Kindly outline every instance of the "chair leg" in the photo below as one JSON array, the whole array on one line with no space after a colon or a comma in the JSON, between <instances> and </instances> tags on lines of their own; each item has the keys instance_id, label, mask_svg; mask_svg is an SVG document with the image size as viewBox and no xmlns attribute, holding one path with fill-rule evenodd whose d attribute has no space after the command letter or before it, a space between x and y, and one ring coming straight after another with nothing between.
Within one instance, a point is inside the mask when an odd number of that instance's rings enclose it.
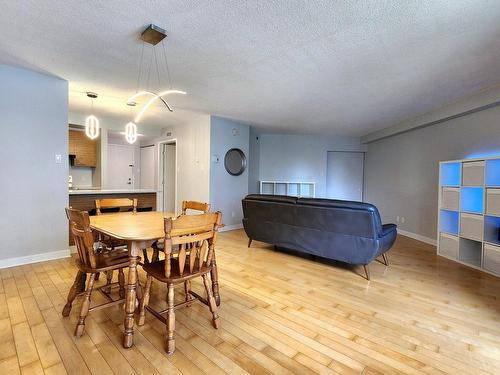
<instances>
[{"instance_id":1,"label":"chair leg","mask_svg":"<svg viewBox=\"0 0 500 375\"><path fill-rule=\"evenodd\" d=\"M77 294L83 273L80 271L78 271L73 284L70 290L67 298L67 302L63 309L62 314L65 317L69 316L70 312L71 312L72 304Z\"/></svg>"},{"instance_id":2,"label":"chair leg","mask_svg":"<svg viewBox=\"0 0 500 375\"><path fill-rule=\"evenodd\" d=\"M389 266L388 257L386 253L382 253L382 255L384 262L385 266Z\"/></svg>"},{"instance_id":3,"label":"chair leg","mask_svg":"<svg viewBox=\"0 0 500 375\"><path fill-rule=\"evenodd\" d=\"M366 277L366 278L369 282L370 279L370 276L369 265L363 265Z\"/></svg>"},{"instance_id":4,"label":"chair leg","mask_svg":"<svg viewBox=\"0 0 500 375\"><path fill-rule=\"evenodd\" d=\"M144 264L146 264L150 263L149 260L147 252L147 249L143 249L142 252L143 250Z\"/></svg>"},{"instance_id":5,"label":"chair leg","mask_svg":"<svg viewBox=\"0 0 500 375\"><path fill-rule=\"evenodd\" d=\"M191 289L191 281L189 280L185 281L184 283L185 301L187 302L191 300L192 298L191 293L190 295ZM190 306L190 304L186 305L189 306Z\"/></svg>"},{"instance_id":6,"label":"chair leg","mask_svg":"<svg viewBox=\"0 0 500 375\"><path fill-rule=\"evenodd\" d=\"M219 319L216 302L214 297L212 293L211 287L209 283L208 278L206 274L204 274L203 276L202 274L203 283L206 291L209 308L212 314L212 320L214 328L218 329L219 325Z\"/></svg>"},{"instance_id":7,"label":"chair leg","mask_svg":"<svg viewBox=\"0 0 500 375\"><path fill-rule=\"evenodd\" d=\"M119 272L118 274L119 292L119 297L121 298L125 298L125 279L124 272L122 268L121 268L117 271Z\"/></svg>"},{"instance_id":8,"label":"chair leg","mask_svg":"<svg viewBox=\"0 0 500 375\"><path fill-rule=\"evenodd\" d=\"M167 315L166 319L167 339L167 354L173 354L175 350L175 339L174 335L175 327L175 322L174 299L174 285L169 283L168 287L167 302Z\"/></svg>"},{"instance_id":9,"label":"chair leg","mask_svg":"<svg viewBox=\"0 0 500 375\"><path fill-rule=\"evenodd\" d=\"M136 289L136 297L139 302L139 304L143 297L143 292L142 285L141 285L139 280L139 276L137 276Z\"/></svg>"},{"instance_id":10,"label":"chair leg","mask_svg":"<svg viewBox=\"0 0 500 375\"><path fill-rule=\"evenodd\" d=\"M249 249L253 240L250 238L249 238L248 243L248 247Z\"/></svg>"},{"instance_id":11,"label":"chair leg","mask_svg":"<svg viewBox=\"0 0 500 375\"><path fill-rule=\"evenodd\" d=\"M152 281L152 277L148 273L147 277L146 284L143 297L140 301L138 325L140 326L144 325L145 321L145 309L149 302L150 296L150 292Z\"/></svg>"},{"instance_id":12,"label":"chair leg","mask_svg":"<svg viewBox=\"0 0 500 375\"><path fill-rule=\"evenodd\" d=\"M113 275L113 271L106 271L106 285L105 289L104 289L106 293L111 293L111 286Z\"/></svg>"},{"instance_id":13,"label":"chair leg","mask_svg":"<svg viewBox=\"0 0 500 375\"><path fill-rule=\"evenodd\" d=\"M91 274L89 278L87 289L86 289L81 309L80 316L77 326L75 330L75 336L80 338L83 333L85 324L85 320L89 310L90 304L91 295L95 279L95 274Z\"/></svg>"}]
</instances>

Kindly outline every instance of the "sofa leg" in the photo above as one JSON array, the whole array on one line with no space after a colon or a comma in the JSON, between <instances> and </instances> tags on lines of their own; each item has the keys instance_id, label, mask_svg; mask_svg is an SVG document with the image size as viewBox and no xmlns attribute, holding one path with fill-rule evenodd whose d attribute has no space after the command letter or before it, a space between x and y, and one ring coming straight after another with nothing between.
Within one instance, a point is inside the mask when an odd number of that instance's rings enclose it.
<instances>
[{"instance_id":1,"label":"sofa leg","mask_svg":"<svg viewBox=\"0 0 500 375\"><path fill-rule=\"evenodd\" d=\"M384 262L385 266L389 266L388 258L386 253L382 253L382 255Z\"/></svg>"},{"instance_id":2,"label":"sofa leg","mask_svg":"<svg viewBox=\"0 0 500 375\"><path fill-rule=\"evenodd\" d=\"M364 270L365 272L366 278L369 282L370 280L370 276L369 265L363 265Z\"/></svg>"},{"instance_id":3,"label":"sofa leg","mask_svg":"<svg viewBox=\"0 0 500 375\"><path fill-rule=\"evenodd\" d=\"M250 248L252 241L251 237L250 239L249 237L248 244L248 248Z\"/></svg>"}]
</instances>

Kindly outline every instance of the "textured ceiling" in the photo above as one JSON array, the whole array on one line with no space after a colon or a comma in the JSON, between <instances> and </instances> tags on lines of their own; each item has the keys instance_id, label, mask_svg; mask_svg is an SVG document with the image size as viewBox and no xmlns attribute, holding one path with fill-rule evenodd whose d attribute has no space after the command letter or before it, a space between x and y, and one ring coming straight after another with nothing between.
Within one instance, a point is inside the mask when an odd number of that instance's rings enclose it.
<instances>
[{"instance_id":1,"label":"textured ceiling","mask_svg":"<svg viewBox=\"0 0 500 375\"><path fill-rule=\"evenodd\" d=\"M180 123L189 118L191 111L216 114L250 123L271 131L363 135L417 115L471 93L500 83L500 0L384 1L300 1L296 0L234 1L79 1L21 0L2 2L0 14L0 62L26 67L61 77L70 81L70 110L84 112L89 110L89 101L82 92L92 90L101 94L94 104L97 114L131 118L130 109L124 105L126 98L137 89L137 69L141 44L136 38L146 24L155 23L166 28L169 35L166 43L174 87L188 91L187 97L170 97L169 101L176 110L173 114L158 105L145 117L142 125L163 127Z\"/></svg>"}]
</instances>

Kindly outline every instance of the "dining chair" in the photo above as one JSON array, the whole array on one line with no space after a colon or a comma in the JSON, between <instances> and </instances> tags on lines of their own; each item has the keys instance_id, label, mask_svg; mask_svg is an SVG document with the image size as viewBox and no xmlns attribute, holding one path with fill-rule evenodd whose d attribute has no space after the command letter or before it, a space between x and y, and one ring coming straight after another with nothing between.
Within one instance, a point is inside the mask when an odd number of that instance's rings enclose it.
<instances>
[{"instance_id":1,"label":"dining chair","mask_svg":"<svg viewBox=\"0 0 500 375\"><path fill-rule=\"evenodd\" d=\"M78 271L67 298L67 302L62 311L62 315L66 317L70 314L72 306L80 287L82 278L85 275L89 274L87 285L84 292L80 315L75 331L75 336L79 337L83 334L86 317L90 311L103 308L121 303L124 299L125 295L125 279L123 269L129 266L129 258L127 249L115 249L99 253L95 252L94 247L94 237L90 227L90 221L88 212L70 208L66 208L66 213L75 242L78 253L78 257L76 264ZM90 308L91 295L93 290L95 279L95 275L100 272L109 272L117 269L119 273L118 283L108 284L98 289L108 298L108 302ZM111 287L116 284L119 286L119 299L113 299L110 294Z\"/></svg>"},{"instance_id":2,"label":"dining chair","mask_svg":"<svg viewBox=\"0 0 500 375\"><path fill-rule=\"evenodd\" d=\"M193 301L198 300L207 305L212 315L212 321L214 328L218 328L219 320L216 302L207 276L214 266L213 260L215 256L215 246L218 228L220 227L222 214L220 212L195 215L182 215L174 219L170 218L164 218L164 226L165 236L164 240L165 259L142 265L147 274L146 286L140 303L138 325L143 325L145 321L145 310L149 311L154 316L166 324L167 335L166 340L167 353L172 354L175 350L175 309L184 306L189 306ZM157 311L149 306L150 294L153 278L167 284L167 310ZM202 278L206 295L205 299L190 289L186 288L186 283L198 277ZM182 283L185 285L185 301L174 305L174 286ZM173 257L173 246L178 246L177 257ZM166 318L162 315L166 314Z\"/></svg>"},{"instance_id":3,"label":"dining chair","mask_svg":"<svg viewBox=\"0 0 500 375\"><path fill-rule=\"evenodd\" d=\"M209 212L210 204L202 202L192 201L182 201L182 215L186 215L188 210L193 211L208 213ZM152 261L157 261L159 258L159 252L164 250L164 245L163 240L159 240L152 245L153 250ZM145 262L147 262L147 258L145 254Z\"/></svg>"},{"instance_id":4,"label":"dining chair","mask_svg":"<svg viewBox=\"0 0 500 375\"><path fill-rule=\"evenodd\" d=\"M136 198L132 199L126 198L104 198L95 200L96 215L120 212L123 209L133 210L131 212L137 213L138 200ZM128 243L100 234L98 240L103 246L103 250L112 250L118 247L124 247ZM108 289L113 277L113 271L108 271L106 274ZM95 277L99 280L99 273L97 273Z\"/></svg>"}]
</instances>

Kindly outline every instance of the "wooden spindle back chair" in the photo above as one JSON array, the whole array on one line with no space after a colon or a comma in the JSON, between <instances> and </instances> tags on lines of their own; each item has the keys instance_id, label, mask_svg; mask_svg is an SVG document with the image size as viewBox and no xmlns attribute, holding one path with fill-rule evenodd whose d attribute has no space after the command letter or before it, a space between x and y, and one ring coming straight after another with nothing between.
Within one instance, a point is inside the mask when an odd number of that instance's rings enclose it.
<instances>
[{"instance_id":1,"label":"wooden spindle back chair","mask_svg":"<svg viewBox=\"0 0 500 375\"><path fill-rule=\"evenodd\" d=\"M81 336L84 330L85 323L85 319L89 311L106 307L117 304L124 300L125 294L125 281L123 269L129 266L128 251L123 249L100 253L95 252L94 247L94 237L90 225L90 221L88 212L70 208L66 208L66 213L75 242L78 254L78 258L76 264L78 271L73 284L69 292L66 304L61 315L65 316L69 316L73 302L78 292L82 287L82 280L85 284L85 275L90 274L84 295L84 300L82 304L79 321L75 330L75 336ZM120 298L116 300L112 299L109 293L105 288L113 285L107 285L99 290L111 301L90 308L90 301L95 279L95 275L100 272L107 272L119 269L119 276L118 281Z\"/></svg>"},{"instance_id":2,"label":"wooden spindle back chair","mask_svg":"<svg viewBox=\"0 0 500 375\"><path fill-rule=\"evenodd\" d=\"M96 214L99 215L103 214L102 209L106 209L117 208L121 210L123 208L131 208L134 213L138 212L137 211L138 200L136 198L132 199L126 198L107 198L103 199L95 199Z\"/></svg>"},{"instance_id":3,"label":"wooden spindle back chair","mask_svg":"<svg viewBox=\"0 0 500 375\"><path fill-rule=\"evenodd\" d=\"M185 215L187 214L187 210L199 211L205 213L209 212L210 205L208 203L193 201L183 201L182 204L182 214Z\"/></svg>"},{"instance_id":4,"label":"wooden spindle back chair","mask_svg":"<svg viewBox=\"0 0 500 375\"><path fill-rule=\"evenodd\" d=\"M142 265L147 274L147 280L143 298L140 304L139 325L144 325L146 309L166 324L167 334L167 353L172 354L175 349L175 340L174 336L175 324L175 309L182 306L190 305L196 298L208 306L212 315L213 327L218 328L218 320L217 305L212 291L212 287L207 276L214 268L215 250L218 229L221 224L221 212L196 215L182 215L174 219L166 218L164 222L165 236L165 260ZM159 312L149 307L150 291L153 278L167 284L168 291L167 296L167 309ZM190 290L190 281L197 277L202 277L207 299ZM181 283L185 283L185 301L174 306L174 286ZM178 247L177 256L173 257L174 246ZM162 316L166 312L166 319Z\"/></svg>"}]
</instances>

